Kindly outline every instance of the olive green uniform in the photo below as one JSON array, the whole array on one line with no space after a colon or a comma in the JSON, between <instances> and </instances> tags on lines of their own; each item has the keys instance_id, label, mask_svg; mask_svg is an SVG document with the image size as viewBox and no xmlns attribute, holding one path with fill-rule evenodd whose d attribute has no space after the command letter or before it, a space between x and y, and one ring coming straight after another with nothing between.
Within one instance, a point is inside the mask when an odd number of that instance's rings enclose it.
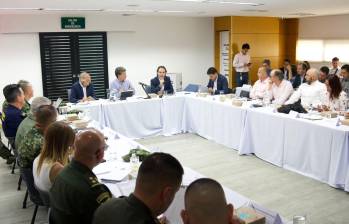
<instances>
[{"instance_id":1,"label":"olive green uniform","mask_svg":"<svg viewBox=\"0 0 349 224\"><path fill-rule=\"evenodd\" d=\"M93 224L152 224L159 224L159 221L155 218L153 216L149 208L145 204L132 194L128 197L114 198L110 200L98 208L95 213Z\"/></svg>"},{"instance_id":2,"label":"olive green uniform","mask_svg":"<svg viewBox=\"0 0 349 224\"><path fill-rule=\"evenodd\" d=\"M33 162L38 155L40 154L42 146L43 146L44 137L40 130L35 126L31 128L23 135L23 139L18 143L20 144L16 145L18 153L18 158L19 166L23 168L32 168Z\"/></svg>"},{"instance_id":3,"label":"olive green uniform","mask_svg":"<svg viewBox=\"0 0 349 224\"><path fill-rule=\"evenodd\" d=\"M112 196L108 188L104 185L98 182L97 178L89 168L75 160L71 160L73 161L63 169L56 178L50 192L50 200L51 208L50 219L52 223L63 224L87 224L92 223L93 214L100 205L110 199Z\"/></svg>"},{"instance_id":4,"label":"olive green uniform","mask_svg":"<svg viewBox=\"0 0 349 224\"><path fill-rule=\"evenodd\" d=\"M33 114L29 113L27 117L21 122L18 128L16 133L15 144L16 148L18 148L21 143L24 139L24 137L28 132L31 129L35 126L35 119Z\"/></svg>"}]
</instances>

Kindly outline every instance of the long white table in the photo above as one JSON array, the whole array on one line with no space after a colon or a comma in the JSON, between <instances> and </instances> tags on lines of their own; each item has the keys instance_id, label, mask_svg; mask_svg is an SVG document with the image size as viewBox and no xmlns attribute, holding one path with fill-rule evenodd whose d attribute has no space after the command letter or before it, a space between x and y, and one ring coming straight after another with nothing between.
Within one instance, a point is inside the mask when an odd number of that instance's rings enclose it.
<instances>
[{"instance_id":1,"label":"long white table","mask_svg":"<svg viewBox=\"0 0 349 224\"><path fill-rule=\"evenodd\" d=\"M109 145L108 149L105 153L106 162L99 165L93 170L102 183L103 181L107 186L115 197L123 196L127 196L134 191L135 183L135 179L130 179L126 176L123 180L112 182L103 180L102 178L116 170L126 170L128 173L131 169L130 164L122 161L122 156L126 155L129 151L131 149L138 147L146 150L153 151L124 136L103 125L93 120L89 125L89 127L93 127L99 130L108 138L107 143ZM172 203L168 209L164 214L168 220L170 224L183 224L179 214L184 207L184 199L185 187L195 180L204 177L204 176L190 168L184 166L184 174L181 188L177 193ZM227 202L233 204L235 209L245 206L253 205L257 205L256 203L224 186L223 188L226 195ZM260 211L270 215L267 218L267 224L275 224L275 219L280 221L279 224L285 223L278 214L260 206Z\"/></svg>"},{"instance_id":2,"label":"long white table","mask_svg":"<svg viewBox=\"0 0 349 224\"><path fill-rule=\"evenodd\" d=\"M179 93L175 96L168 96L161 99L147 99L131 98L125 101L111 102L104 100L93 102L87 105L76 105L72 108L88 110L91 117L100 123L132 139L142 138L157 135L171 135L186 132L191 132L228 147L239 151L239 154L254 154L258 157L273 164L302 174L311 177L335 187L349 191L349 157L348 153L349 147L348 139L349 133L349 126L336 126L336 119L325 119L318 121L311 121L300 118L295 118L290 115L277 113L271 108L250 108L248 102L242 107L232 106L231 101L219 102L219 96L202 98L192 94Z\"/></svg>"}]
</instances>

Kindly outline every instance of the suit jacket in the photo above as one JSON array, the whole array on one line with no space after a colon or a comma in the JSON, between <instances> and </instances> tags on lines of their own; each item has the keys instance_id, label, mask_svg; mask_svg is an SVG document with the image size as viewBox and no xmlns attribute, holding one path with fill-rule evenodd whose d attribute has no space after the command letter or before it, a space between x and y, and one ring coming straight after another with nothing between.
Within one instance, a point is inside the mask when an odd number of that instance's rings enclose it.
<instances>
[{"instance_id":1,"label":"suit jacket","mask_svg":"<svg viewBox=\"0 0 349 224\"><path fill-rule=\"evenodd\" d=\"M73 103L77 103L79 100L83 99L84 95L83 93L83 89L81 86L79 81L73 84L71 88L71 94L70 92L69 102ZM90 84L90 85L86 87L86 93L87 97L91 96L92 97L95 99L96 99L96 94L95 96L94 88L92 84Z\"/></svg>"},{"instance_id":2,"label":"suit jacket","mask_svg":"<svg viewBox=\"0 0 349 224\"><path fill-rule=\"evenodd\" d=\"M284 73L285 77L285 79L289 80L289 75L290 75L287 69L283 67L279 69ZM292 63L291 67L292 75L294 78L295 74L297 74L297 69L296 65L293 65Z\"/></svg>"},{"instance_id":3,"label":"suit jacket","mask_svg":"<svg viewBox=\"0 0 349 224\"><path fill-rule=\"evenodd\" d=\"M298 74L294 76L293 81L291 80L292 81L292 85L294 89L298 88L301 84L306 82L305 76L303 79L303 83L301 80L301 76Z\"/></svg>"},{"instance_id":4,"label":"suit jacket","mask_svg":"<svg viewBox=\"0 0 349 224\"><path fill-rule=\"evenodd\" d=\"M224 94L228 94L229 93L228 86L228 82L226 77L220 74L218 74L217 81L217 89L214 94L220 94L220 91L224 91ZM214 86L214 81L210 80L209 81L207 87L209 88L213 88Z\"/></svg>"},{"instance_id":5,"label":"suit jacket","mask_svg":"<svg viewBox=\"0 0 349 224\"><path fill-rule=\"evenodd\" d=\"M157 94L161 89L160 85L160 81L158 77L154 77L156 78L151 79L151 93L153 93ZM171 80L168 76L165 76L164 79L164 91L166 91L170 94L174 93L174 91Z\"/></svg>"}]
</instances>

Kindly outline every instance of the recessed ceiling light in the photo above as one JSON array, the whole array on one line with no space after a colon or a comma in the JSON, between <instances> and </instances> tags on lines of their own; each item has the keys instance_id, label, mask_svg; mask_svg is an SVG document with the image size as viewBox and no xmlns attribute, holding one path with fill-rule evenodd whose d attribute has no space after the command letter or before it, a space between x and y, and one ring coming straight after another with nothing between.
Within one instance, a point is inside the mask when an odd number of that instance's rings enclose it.
<instances>
[{"instance_id":1,"label":"recessed ceiling light","mask_svg":"<svg viewBox=\"0 0 349 224\"><path fill-rule=\"evenodd\" d=\"M137 4L128 4L127 7L139 7L139 5Z\"/></svg>"},{"instance_id":2,"label":"recessed ceiling light","mask_svg":"<svg viewBox=\"0 0 349 224\"><path fill-rule=\"evenodd\" d=\"M186 11L174 10L157 10L153 12L162 13L186 13Z\"/></svg>"},{"instance_id":3,"label":"recessed ceiling light","mask_svg":"<svg viewBox=\"0 0 349 224\"><path fill-rule=\"evenodd\" d=\"M68 9L53 8L44 8L41 10L46 11L103 11L103 9L74 9L66 8Z\"/></svg>"}]
</instances>

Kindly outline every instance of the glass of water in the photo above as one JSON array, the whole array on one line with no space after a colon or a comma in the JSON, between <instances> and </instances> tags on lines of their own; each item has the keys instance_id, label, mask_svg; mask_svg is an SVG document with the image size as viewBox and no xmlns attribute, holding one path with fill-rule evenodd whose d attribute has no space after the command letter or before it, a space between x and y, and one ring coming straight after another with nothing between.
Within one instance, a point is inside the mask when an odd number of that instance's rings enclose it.
<instances>
[{"instance_id":1,"label":"glass of water","mask_svg":"<svg viewBox=\"0 0 349 224\"><path fill-rule=\"evenodd\" d=\"M293 224L306 224L306 215L297 215L293 217Z\"/></svg>"}]
</instances>

